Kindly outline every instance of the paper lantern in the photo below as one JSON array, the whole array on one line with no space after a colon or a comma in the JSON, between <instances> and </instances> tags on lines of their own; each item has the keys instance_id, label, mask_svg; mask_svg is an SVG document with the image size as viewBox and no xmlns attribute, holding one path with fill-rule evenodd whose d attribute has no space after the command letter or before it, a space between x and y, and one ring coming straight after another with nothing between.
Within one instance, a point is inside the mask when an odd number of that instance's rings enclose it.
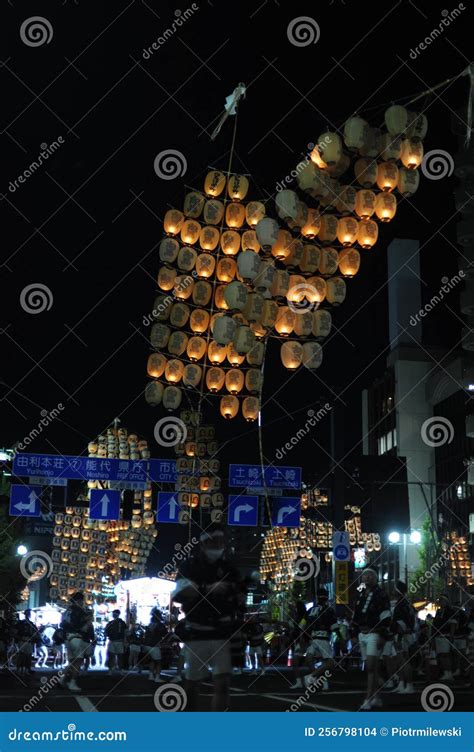
<instances>
[{"instance_id":1,"label":"paper lantern","mask_svg":"<svg viewBox=\"0 0 474 752\"><path fill-rule=\"evenodd\" d=\"M324 195L320 197L320 207L329 207L334 208L338 200L339 184L337 180L330 177L327 174L325 184L327 189L324 194Z\"/></svg>"},{"instance_id":2,"label":"paper lantern","mask_svg":"<svg viewBox=\"0 0 474 752\"><path fill-rule=\"evenodd\" d=\"M230 394L238 394L242 389L244 385L244 376L243 372L238 369L233 369L228 371L225 377L225 386L227 390Z\"/></svg>"},{"instance_id":3,"label":"paper lantern","mask_svg":"<svg viewBox=\"0 0 474 752\"><path fill-rule=\"evenodd\" d=\"M172 354L178 356L182 355L185 351L188 343L188 337L184 332L175 331L171 335L168 341L168 351Z\"/></svg>"},{"instance_id":4,"label":"paper lantern","mask_svg":"<svg viewBox=\"0 0 474 752\"><path fill-rule=\"evenodd\" d=\"M174 303L170 308L170 324L175 327L184 327L189 319L190 311L189 306L184 303Z\"/></svg>"},{"instance_id":5,"label":"paper lantern","mask_svg":"<svg viewBox=\"0 0 474 752\"><path fill-rule=\"evenodd\" d=\"M376 216L383 222L388 222L396 215L397 202L395 196L391 193L379 193L376 199L375 206Z\"/></svg>"},{"instance_id":6,"label":"paper lantern","mask_svg":"<svg viewBox=\"0 0 474 752\"><path fill-rule=\"evenodd\" d=\"M246 220L248 225L255 228L259 221L265 217L266 210L264 204L256 201L251 201L246 206Z\"/></svg>"},{"instance_id":7,"label":"paper lantern","mask_svg":"<svg viewBox=\"0 0 474 752\"><path fill-rule=\"evenodd\" d=\"M428 128L428 120L424 113L408 112L408 123L406 133L409 138L413 140L423 140L426 136Z\"/></svg>"},{"instance_id":8,"label":"paper lantern","mask_svg":"<svg viewBox=\"0 0 474 752\"><path fill-rule=\"evenodd\" d=\"M247 390L251 393L257 393L260 391L262 383L262 376L260 371L254 368L250 368L252 369L248 369L245 375L245 386Z\"/></svg>"},{"instance_id":9,"label":"paper lantern","mask_svg":"<svg viewBox=\"0 0 474 752\"><path fill-rule=\"evenodd\" d=\"M184 365L181 360L173 359L168 361L165 370L165 376L166 380L170 383L177 383L182 379L184 369Z\"/></svg>"},{"instance_id":10,"label":"paper lantern","mask_svg":"<svg viewBox=\"0 0 474 752\"><path fill-rule=\"evenodd\" d=\"M167 295L158 295L155 299L153 304L153 308L151 314L152 318L157 321L166 321L170 317L170 313L172 309L172 300L171 296Z\"/></svg>"},{"instance_id":11,"label":"paper lantern","mask_svg":"<svg viewBox=\"0 0 474 752\"><path fill-rule=\"evenodd\" d=\"M354 248L345 248L339 252L338 259L339 270L343 276L350 278L356 275L360 266L360 253Z\"/></svg>"},{"instance_id":12,"label":"paper lantern","mask_svg":"<svg viewBox=\"0 0 474 752\"><path fill-rule=\"evenodd\" d=\"M221 398L220 405L220 411L222 416L227 419L232 419L237 415L239 407L239 402L238 398L234 396L229 395Z\"/></svg>"},{"instance_id":13,"label":"paper lantern","mask_svg":"<svg viewBox=\"0 0 474 752\"><path fill-rule=\"evenodd\" d=\"M195 265L197 257L197 253L193 248L187 247L182 247L178 254L177 264L180 270L189 272L192 271Z\"/></svg>"},{"instance_id":14,"label":"paper lantern","mask_svg":"<svg viewBox=\"0 0 474 752\"><path fill-rule=\"evenodd\" d=\"M295 191L285 189L277 192L275 200L278 215L286 222L289 220L294 220L297 215L297 211L298 197Z\"/></svg>"},{"instance_id":15,"label":"paper lantern","mask_svg":"<svg viewBox=\"0 0 474 752\"><path fill-rule=\"evenodd\" d=\"M238 253L240 246L240 237L239 233L233 230L228 230L222 233L220 244L222 250L224 254L230 256L234 256Z\"/></svg>"},{"instance_id":16,"label":"paper lantern","mask_svg":"<svg viewBox=\"0 0 474 752\"><path fill-rule=\"evenodd\" d=\"M312 333L315 338L321 340L328 336L331 330L332 322L332 318L330 312L324 309L313 311L312 318L313 316L313 324Z\"/></svg>"},{"instance_id":17,"label":"paper lantern","mask_svg":"<svg viewBox=\"0 0 474 752\"><path fill-rule=\"evenodd\" d=\"M272 328L276 321L278 314L278 304L273 300L263 300L262 313L259 322L262 327L268 328Z\"/></svg>"},{"instance_id":18,"label":"paper lantern","mask_svg":"<svg viewBox=\"0 0 474 752\"><path fill-rule=\"evenodd\" d=\"M344 126L344 143L349 149L356 150L362 148L365 142L367 132L369 127L366 121L358 116L353 116L347 120Z\"/></svg>"},{"instance_id":19,"label":"paper lantern","mask_svg":"<svg viewBox=\"0 0 474 752\"><path fill-rule=\"evenodd\" d=\"M246 197L248 190L249 186L249 182L246 176L240 175L233 175L228 178L227 185L227 191L230 198L234 201L242 201Z\"/></svg>"},{"instance_id":20,"label":"paper lantern","mask_svg":"<svg viewBox=\"0 0 474 752\"><path fill-rule=\"evenodd\" d=\"M368 249L373 247L377 240L378 236L378 226L376 222L372 220L361 220L359 223L357 238L357 242L361 245L362 248Z\"/></svg>"},{"instance_id":21,"label":"paper lantern","mask_svg":"<svg viewBox=\"0 0 474 752\"><path fill-rule=\"evenodd\" d=\"M194 284L192 292L192 298L195 305L202 307L206 306L209 302L211 298L212 294L212 287L210 283L203 280L199 280Z\"/></svg>"},{"instance_id":22,"label":"paper lantern","mask_svg":"<svg viewBox=\"0 0 474 752\"><path fill-rule=\"evenodd\" d=\"M238 272L245 282L249 282L254 280L258 273L261 262L259 255L252 251L246 251L239 254L237 261Z\"/></svg>"},{"instance_id":23,"label":"paper lantern","mask_svg":"<svg viewBox=\"0 0 474 752\"><path fill-rule=\"evenodd\" d=\"M158 276L157 283L160 288L165 291L169 291L173 289L177 275L176 270L165 266L162 266L159 271Z\"/></svg>"},{"instance_id":24,"label":"paper lantern","mask_svg":"<svg viewBox=\"0 0 474 752\"><path fill-rule=\"evenodd\" d=\"M404 139L402 142L401 161L405 168L411 170L415 169L421 165L423 158L424 151L422 142L418 140Z\"/></svg>"},{"instance_id":25,"label":"paper lantern","mask_svg":"<svg viewBox=\"0 0 474 752\"><path fill-rule=\"evenodd\" d=\"M301 227L301 234L305 237L309 239L314 239L318 234L320 230L321 222L320 212L316 209L310 208L308 211L306 220L305 224Z\"/></svg>"},{"instance_id":26,"label":"paper lantern","mask_svg":"<svg viewBox=\"0 0 474 752\"><path fill-rule=\"evenodd\" d=\"M160 242L159 253L159 257L161 262L172 264L177 258L180 246L177 240L173 238L165 238Z\"/></svg>"},{"instance_id":27,"label":"paper lantern","mask_svg":"<svg viewBox=\"0 0 474 752\"><path fill-rule=\"evenodd\" d=\"M318 304L324 301L326 294L326 283L324 279L318 276L314 276L307 279L306 284L306 292L305 290L306 297L309 302ZM336 267L337 270L337 264Z\"/></svg>"},{"instance_id":28,"label":"paper lantern","mask_svg":"<svg viewBox=\"0 0 474 752\"><path fill-rule=\"evenodd\" d=\"M303 353L303 348L301 344L293 340L291 341L285 342L281 345L280 352L281 360L285 368L289 370L294 370L301 365Z\"/></svg>"},{"instance_id":29,"label":"paper lantern","mask_svg":"<svg viewBox=\"0 0 474 752\"><path fill-rule=\"evenodd\" d=\"M225 379L225 374L224 370L220 368L213 367L208 369L206 376L206 385L210 392L215 393L221 390L224 385Z\"/></svg>"},{"instance_id":30,"label":"paper lantern","mask_svg":"<svg viewBox=\"0 0 474 752\"><path fill-rule=\"evenodd\" d=\"M356 161L354 165L354 170L356 179L359 184L366 188L370 188L375 184L377 177L377 165L376 161L364 158L363 158Z\"/></svg>"},{"instance_id":31,"label":"paper lantern","mask_svg":"<svg viewBox=\"0 0 474 752\"><path fill-rule=\"evenodd\" d=\"M226 177L221 171L213 170L206 175L204 186L205 193L209 196L217 196L221 194L225 187L226 183Z\"/></svg>"},{"instance_id":32,"label":"paper lantern","mask_svg":"<svg viewBox=\"0 0 474 752\"><path fill-rule=\"evenodd\" d=\"M246 304L243 310L243 314L248 322L259 322L261 319L263 314L264 298L260 294L251 292L248 295Z\"/></svg>"},{"instance_id":33,"label":"paper lantern","mask_svg":"<svg viewBox=\"0 0 474 752\"><path fill-rule=\"evenodd\" d=\"M365 157L377 157L380 151L381 145L381 129L374 127L369 127L367 130L366 135L363 146L359 150L360 154Z\"/></svg>"},{"instance_id":34,"label":"paper lantern","mask_svg":"<svg viewBox=\"0 0 474 752\"><path fill-rule=\"evenodd\" d=\"M339 306L344 301L346 294L346 285L343 279L338 277L333 277L327 281L327 285L326 300L334 306Z\"/></svg>"},{"instance_id":35,"label":"paper lantern","mask_svg":"<svg viewBox=\"0 0 474 752\"><path fill-rule=\"evenodd\" d=\"M164 389L163 385L157 381L152 381L147 384L145 390L145 398L146 402L152 406L156 406L160 404L162 400Z\"/></svg>"},{"instance_id":36,"label":"paper lantern","mask_svg":"<svg viewBox=\"0 0 474 752\"><path fill-rule=\"evenodd\" d=\"M216 307L220 310L229 310L229 307L226 301L224 296L227 285L218 285L215 289L214 302Z\"/></svg>"},{"instance_id":37,"label":"paper lantern","mask_svg":"<svg viewBox=\"0 0 474 752\"><path fill-rule=\"evenodd\" d=\"M259 400L254 397L246 397L242 403L242 414L244 418L247 422L251 422L255 421L258 417L259 411Z\"/></svg>"},{"instance_id":38,"label":"paper lantern","mask_svg":"<svg viewBox=\"0 0 474 752\"><path fill-rule=\"evenodd\" d=\"M398 136L393 136L389 133L385 134L382 134L381 141L381 156L384 161L395 161L399 159L401 155L401 138Z\"/></svg>"},{"instance_id":39,"label":"paper lantern","mask_svg":"<svg viewBox=\"0 0 474 752\"><path fill-rule=\"evenodd\" d=\"M245 358L249 366L262 366L263 358L265 354L265 347L263 342L256 342L252 348L247 354Z\"/></svg>"},{"instance_id":40,"label":"paper lantern","mask_svg":"<svg viewBox=\"0 0 474 752\"><path fill-rule=\"evenodd\" d=\"M276 271L272 261L261 261L258 273L254 279L254 286L255 290L261 293L265 296L267 295L267 291L271 288Z\"/></svg>"},{"instance_id":41,"label":"paper lantern","mask_svg":"<svg viewBox=\"0 0 474 752\"><path fill-rule=\"evenodd\" d=\"M399 174L397 186L400 193L405 197L410 197L417 191L420 179L419 172L415 170L408 170L403 167L399 169Z\"/></svg>"},{"instance_id":42,"label":"paper lantern","mask_svg":"<svg viewBox=\"0 0 474 752\"><path fill-rule=\"evenodd\" d=\"M330 214L324 214L321 218L321 225L319 234L318 239L323 243L330 243L334 241L337 237L337 233L338 221L336 217Z\"/></svg>"},{"instance_id":43,"label":"paper lantern","mask_svg":"<svg viewBox=\"0 0 474 752\"><path fill-rule=\"evenodd\" d=\"M192 296L194 284L193 279L190 275L178 275L175 279L174 289L173 293L175 297L179 300L186 300Z\"/></svg>"},{"instance_id":44,"label":"paper lantern","mask_svg":"<svg viewBox=\"0 0 474 752\"><path fill-rule=\"evenodd\" d=\"M304 312L299 312L296 316L294 327L294 332L298 337L302 337L304 338L310 336L312 332L312 311L306 311Z\"/></svg>"},{"instance_id":45,"label":"paper lantern","mask_svg":"<svg viewBox=\"0 0 474 752\"><path fill-rule=\"evenodd\" d=\"M266 328L262 326L261 322L251 322L250 325L251 330L254 334L256 338L260 338L265 336L267 334L267 330Z\"/></svg>"},{"instance_id":46,"label":"paper lantern","mask_svg":"<svg viewBox=\"0 0 474 752\"><path fill-rule=\"evenodd\" d=\"M187 346L187 354L191 361L196 361L201 359L205 355L207 347L205 339L198 336L194 336L189 339Z\"/></svg>"},{"instance_id":47,"label":"paper lantern","mask_svg":"<svg viewBox=\"0 0 474 752\"><path fill-rule=\"evenodd\" d=\"M223 363L226 357L227 352L226 347L227 342L221 344L213 340L209 343L208 350L208 355L209 361L213 364L217 365Z\"/></svg>"},{"instance_id":48,"label":"paper lantern","mask_svg":"<svg viewBox=\"0 0 474 752\"><path fill-rule=\"evenodd\" d=\"M317 246L309 244L305 244L304 247L303 256L299 266L302 272L309 273L314 273L318 268L320 261L320 250Z\"/></svg>"},{"instance_id":49,"label":"paper lantern","mask_svg":"<svg viewBox=\"0 0 474 752\"><path fill-rule=\"evenodd\" d=\"M358 223L354 218L348 217L339 218L337 225L337 240L344 246L349 246L356 242L358 230Z\"/></svg>"},{"instance_id":50,"label":"paper lantern","mask_svg":"<svg viewBox=\"0 0 474 752\"><path fill-rule=\"evenodd\" d=\"M223 220L224 214L225 209L224 204L220 201L216 199L212 199L205 202L203 213L203 219L206 225L218 225Z\"/></svg>"},{"instance_id":51,"label":"paper lantern","mask_svg":"<svg viewBox=\"0 0 474 752\"><path fill-rule=\"evenodd\" d=\"M278 233L277 239L273 246L271 250L272 256L278 260L284 260L291 252L291 246L293 238L290 232L286 230L280 229Z\"/></svg>"},{"instance_id":52,"label":"paper lantern","mask_svg":"<svg viewBox=\"0 0 474 752\"><path fill-rule=\"evenodd\" d=\"M398 183L399 171L395 162L383 162L378 165L377 172L377 186L383 191L389 192L395 189Z\"/></svg>"},{"instance_id":53,"label":"paper lantern","mask_svg":"<svg viewBox=\"0 0 474 752\"><path fill-rule=\"evenodd\" d=\"M279 229L277 221L267 217L265 217L259 221L256 226L256 231L258 240L261 246L265 251L270 252L273 245L277 242Z\"/></svg>"},{"instance_id":54,"label":"paper lantern","mask_svg":"<svg viewBox=\"0 0 474 752\"><path fill-rule=\"evenodd\" d=\"M237 326L235 321L229 316L220 316L215 321L212 333L215 341L220 345L226 345L231 342L235 334Z\"/></svg>"},{"instance_id":55,"label":"paper lantern","mask_svg":"<svg viewBox=\"0 0 474 752\"><path fill-rule=\"evenodd\" d=\"M398 105L391 105L385 112L385 124L388 131L393 137L404 133L408 123L408 113L405 107Z\"/></svg>"},{"instance_id":56,"label":"paper lantern","mask_svg":"<svg viewBox=\"0 0 474 752\"><path fill-rule=\"evenodd\" d=\"M375 200L376 196L374 192L369 190L357 190L355 212L362 219L367 219L371 217L375 210Z\"/></svg>"},{"instance_id":57,"label":"paper lantern","mask_svg":"<svg viewBox=\"0 0 474 752\"><path fill-rule=\"evenodd\" d=\"M327 132L320 135L318 138L317 148L324 166L328 166L336 164L341 158L343 153L342 148L342 141L338 134L334 132Z\"/></svg>"},{"instance_id":58,"label":"paper lantern","mask_svg":"<svg viewBox=\"0 0 474 752\"><path fill-rule=\"evenodd\" d=\"M206 279L211 277L214 272L216 264L216 261L214 257L207 253L203 253L198 255L196 259L195 266L196 273L199 279Z\"/></svg>"},{"instance_id":59,"label":"paper lantern","mask_svg":"<svg viewBox=\"0 0 474 752\"><path fill-rule=\"evenodd\" d=\"M168 386L164 388L162 401L163 405L167 410L172 411L178 409L181 403L182 395L181 388L173 386Z\"/></svg>"},{"instance_id":60,"label":"paper lantern","mask_svg":"<svg viewBox=\"0 0 474 752\"><path fill-rule=\"evenodd\" d=\"M298 238L294 238L291 243L289 255L283 260L284 265L288 268L292 269L300 264L303 258L304 252L304 246L302 242Z\"/></svg>"},{"instance_id":61,"label":"paper lantern","mask_svg":"<svg viewBox=\"0 0 474 752\"><path fill-rule=\"evenodd\" d=\"M336 203L336 207L337 211L344 215L349 214L355 211L357 191L353 186L342 186L338 194L338 198Z\"/></svg>"},{"instance_id":62,"label":"paper lantern","mask_svg":"<svg viewBox=\"0 0 474 752\"><path fill-rule=\"evenodd\" d=\"M326 169L327 172L331 177L336 178L340 177L349 168L351 161L349 155L343 154L339 161L333 165L329 165Z\"/></svg>"},{"instance_id":63,"label":"paper lantern","mask_svg":"<svg viewBox=\"0 0 474 752\"><path fill-rule=\"evenodd\" d=\"M253 251L257 254L260 250L260 246L255 230L248 230L243 232L241 238L241 245L242 251Z\"/></svg>"},{"instance_id":64,"label":"paper lantern","mask_svg":"<svg viewBox=\"0 0 474 752\"><path fill-rule=\"evenodd\" d=\"M179 234L185 220L184 215L180 211L173 209L166 211L164 219L164 228L166 233L173 235Z\"/></svg>"},{"instance_id":65,"label":"paper lantern","mask_svg":"<svg viewBox=\"0 0 474 752\"><path fill-rule=\"evenodd\" d=\"M196 220L190 219L184 221L181 230L180 235L182 242L186 245L192 245L197 242L199 238L201 230L201 224Z\"/></svg>"},{"instance_id":66,"label":"paper lantern","mask_svg":"<svg viewBox=\"0 0 474 752\"><path fill-rule=\"evenodd\" d=\"M241 228L245 220L245 208L242 204L238 203L229 203L227 206L225 216L227 226L231 228Z\"/></svg>"},{"instance_id":67,"label":"paper lantern","mask_svg":"<svg viewBox=\"0 0 474 752\"><path fill-rule=\"evenodd\" d=\"M191 314L190 319L190 327L193 333L201 334L207 331L208 325L209 325L210 315L206 310L198 308L194 310Z\"/></svg>"},{"instance_id":68,"label":"paper lantern","mask_svg":"<svg viewBox=\"0 0 474 752\"><path fill-rule=\"evenodd\" d=\"M187 217L196 218L200 216L202 212L205 203L205 199L203 195L195 191L193 191L186 194L184 201L184 213Z\"/></svg>"},{"instance_id":69,"label":"paper lantern","mask_svg":"<svg viewBox=\"0 0 474 752\"><path fill-rule=\"evenodd\" d=\"M321 248L319 270L323 277L328 277L337 272L338 258L338 253L336 249L331 247L327 248Z\"/></svg>"},{"instance_id":70,"label":"paper lantern","mask_svg":"<svg viewBox=\"0 0 474 752\"><path fill-rule=\"evenodd\" d=\"M228 284L224 292L224 296L225 300L228 305L230 310L237 310L242 311L246 305L248 293L246 286L242 283L236 280Z\"/></svg>"},{"instance_id":71,"label":"paper lantern","mask_svg":"<svg viewBox=\"0 0 474 752\"><path fill-rule=\"evenodd\" d=\"M280 306L279 309L277 319L275 324L275 328L278 334L284 336L288 336L293 330L295 322L296 314L291 309L286 306Z\"/></svg>"},{"instance_id":72,"label":"paper lantern","mask_svg":"<svg viewBox=\"0 0 474 752\"><path fill-rule=\"evenodd\" d=\"M276 270L274 273L270 290L272 297L279 299L286 297L289 285L289 273L283 270Z\"/></svg>"},{"instance_id":73,"label":"paper lantern","mask_svg":"<svg viewBox=\"0 0 474 752\"><path fill-rule=\"evenodd\" d=\"M239 366L243 363L245 359L245 355L239 353L234 346L233 341L227 345L226 352L226 356L229 363L233 366Z\"/></svg>"},{"instance_id":74,"label":"paper lantern","mask_svg":"<svg viewBox=\"0 0 474 752\"><path fill-rule=\"evenodd\" d=\"M310 161L302 161L296 165L296 171L297 175L296 178L298 185L301 190L313 195L313 188L314 182L318 173L318 168L312 160Z\"/></svg>"},{"instance_id":75,"label":"paper lantern","mask_svg":"<svg viewBox=\"0 0 474 752\"><path fill-rule=\"evenodd\" d=\"M233 339L233 344L236 352L241 356L247 354L252 348L255 343L255 336L249 326L237 326L237 329Z\"/></svg>"},{"instance_id":76,"label":"paper lantern","mask_svg":"<svg viewBox=\"0 0 474 752\"><path fill-rule=\"evenodd\" d=\"M189 364L184 367L182 379L182 384L188 388L198 388L201 382L202 378L202 369L200 365L194 364Z\"/></svg>"},{"instance_id":77,"label":"paper lantern","mask_svg":"<svg viewBox=\"0 0 474 752\"><path fill-rule=\"evenodd\" d=\"M316 342L308 342L303 345L302 364L310 370L315 370L320 367L323 357L323 351L321 346Z\"/></svg>"},{"instance_id":78,"label":"paper lantern","mask_svg":"<svg viewBox=\"0 0 474 752\"><path fill-rule=\"evenodd\" d=\"M220 234L219 230L215 227L208 225L201 228L199 238L199 242L201 249L208 251L214 251L219 243L220 238Z\"/></svg>"},{"instance_id":79,"label":"paper lantern","mask_svg":"<svg viewBox=\"0 0 474 752\"><path fill-rule=\"evenodd\" d=\"M220 259L217 265L217 279L222 282L228 283L232 281L236 274L237 269L237 265L234 259L230 258L224 258Z\"/></svg>"},{"instance_id":80,"label":"paper lantern","mask_svg":"<svg viewBox=\"0 0 474 752\"><path fill-rule=\"evenodd\" d=\"M152 347L159 349L163 349L166 345L170 337L171 331L168 326L161 324L157 323L152 325L150 333L150 339Z\"/></svg>"},{"instance_id":81,"label":"paper lantern","mask_svg":"<svg viewBox=\"0 0 474 752\"><path fill-rule=\"evenodd\" d=\"M297 275L290 275L288 291L286 295L287 301L293 303L300 303L304 300L305 294L305 280L303 276Z\"/></svg>"}]
</instances>

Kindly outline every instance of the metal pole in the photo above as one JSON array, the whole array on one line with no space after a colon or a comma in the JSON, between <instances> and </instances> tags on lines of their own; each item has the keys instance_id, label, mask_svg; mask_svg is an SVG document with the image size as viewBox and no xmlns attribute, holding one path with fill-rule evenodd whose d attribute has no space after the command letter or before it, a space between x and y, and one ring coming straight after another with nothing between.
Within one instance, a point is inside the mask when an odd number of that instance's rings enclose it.
<instances>
[{"instance_id":1,"label":"metal pole","mask_svg":"<svg viewBox=\"0 0 474 752\"><path fill-rule=\"evenodd\" d=\"M408 584L408 574L407 553L407 534L403 532L404 559L405 575L405 584Z\"/></svg>"}]
</instances>

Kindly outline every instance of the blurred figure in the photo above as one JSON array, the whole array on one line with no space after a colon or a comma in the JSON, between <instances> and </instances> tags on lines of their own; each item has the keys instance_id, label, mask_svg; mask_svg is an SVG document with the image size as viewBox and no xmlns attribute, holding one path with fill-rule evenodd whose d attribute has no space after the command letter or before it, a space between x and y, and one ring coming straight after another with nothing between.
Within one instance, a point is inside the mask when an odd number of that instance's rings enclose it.
<instances>
[{"instance_id":1,"label":"blurred figure","mask_svg":"<svg viewBox=\"0 0 474 752\"><path fill-rule=\"evenodd\" d=\"M59 682L73 692L80 692L81 690L76 681L87 648L89 644L88 635L90 631L91 614L84 604L84 594L81 592L76 592L71 597L69 605L63 616L61 627L64 632L68 659L68 665Z\"/></svg>"},{"instance_id":2,"label":"blurred figure","mask_svg":"<svg viewBox=\"0 0 474 752\"><path fill-rule=\"evenodd\" d=\"M132 623L126 633L126 641L129 647L129 660L128 667L129 671L133 671L137 668L139 673L141 672L140 657L141 657L142 647L144 643L144 632L143 628L135 623Z\"/></svg>"},{"instance_id":3,"label":"blurred figure","mask_svg":"<svg viewBox=\"0 0 474 752\"><path fill-rule=\"evenodd\" d=\"M453 670L451 652L457 623L455 609L451 606L448 595L444 594L437 599L438 609L433 620L433 626L434 644L437 658L442 672L440 676L440 680L449 681L453 680Z\"/></svg>"},{"instance_id":4,"label":"blurred figure","mask_svg":"<svg viewBox=\"0 0 474 752\"><path fill-rule=\"evenodd\" d=\"M112 613L113 619L105 626L105 635L108 640L107 649L107 665L110 674L116 668L119 670L123 669L123 660L125 649L125 642L126 624L120 617L120 609L115 609Z\"/></svg>"},{"instance_id":5,"label":"blurred figure","mask_svg":"<svg viewBox=\"0 0 474 752\"><path fill-rule=\"evenodd\" d=\"M323 691L329 688L326 676L334 664L332 648L330 642L331 633L338 628L337 618L334 609L329 605L327 590L321 587L317 592L317 605L312 608L307 615L307 622L305 631L310 640L304 664L296 673L296 682L289 689L303 689L314 683L320 684ZM315 660L321 661L320 667L314 671ZM309 674L303 677L304 668L311 669ZM325 674L325 678L318 681Z\"/></svg>"},{"instance_id":6,"label":"blurred figure","mask_svg":"<svg viewBox=\"0 0 474 752\"><path fill-rule=\"evenodd\" d=\"M53 669L61 669L64 664L65 635L64 633L63 628L59 627L54 631L52 639L53 665Z\"/></svg>"},{"instance_id":7,"label":"blurred figure","mask_svg":"<svg viewBox=\"0 0 474 752\"><path fill-rule=\"evenodd\" d=\"M151 615L151 621L145 631L144 644L149 663L149 679L157 683L164 681L160 678L161 668L161 642L167 635L167 629L163 622L161 612L157 609L153 609Z\"/></svg>"},{"instance_id":8,"label":"blurred figure","mask_svg":"<svg viewBox=\"0 0 474 752\"><path fill-rule=\"evenodd\" d=\"M31 673L32 669L32 658L35 645L40 643L41 638L35 625L31 619L31 610L27 608L24 612L24 619L19 621L17 627L18 652L17 659L17 663L18 673L24 675Z\"/></svg>"},{"instance_id":9,"label":"blurred figure","mask_svg":"<svg viewBox=\"0 0 474 752\"><path fill-rule=\"evenodd\" d=\"M248 654L250 665L251 673L255 675L259 673L264 674L265 670L263 664L264 629L262 623L258 621L254 621L249 623L246 631L249 643L249 650Z\"/></svg>"},{"instance_id":10,"label":"blurred figure","mask_svg":"<svg viewBox=\"0 0 474 752\"><path fill-rule=\"evenodd\" d=\"M391 631L394 636L394 644L397 658L396 662L396 666L399 676L399 682L394 691L400 694L413 694L415 691L413 683L413 672L410 660L410 651L414 643L415 637L415 627L416 617L415 612L407 597L407 584L399 580L396 585L396 589L398 597L393 609L392 618L390 627Z\"/></svg>"}]
</instances>

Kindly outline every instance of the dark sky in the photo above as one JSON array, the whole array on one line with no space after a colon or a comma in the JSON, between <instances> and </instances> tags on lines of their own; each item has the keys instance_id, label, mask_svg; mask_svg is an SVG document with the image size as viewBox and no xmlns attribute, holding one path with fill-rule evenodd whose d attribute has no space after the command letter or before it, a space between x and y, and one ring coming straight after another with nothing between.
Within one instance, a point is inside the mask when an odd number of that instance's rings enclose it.
<instances>
[{"instance_id":1,"label":"dark sky","mask_svg":"<svg viewBox=\"0 0 474 752\"><path fill-rule=\"evenodd\" d=\"M197 11L147 60L142 54L189 5L150 0L3 2L2 86L3 257L2 280L2 368L0 444L10 446L37 426L42 409L50 411L60 403L66 408L29 449L76 454L117 415L128 428L149 439L154 457L167 454L153 443L153 426L162 413L148 408L143 399L148 342L141 318L152 310L164 211L170 206L181 206L185 184L201 188L207 166L225 167L232 129L228 121L214 144L208 137L227 97L241 80L249 88L239 116L235 170L253 173L252 198L266 197L326 128L339 127L356 109L374 125L382 124L384 108L393 100L421 92L465 69L469 47L465 30L472 27L472 13L467 9L424 51L412 60L410 53L440 22L443 6L425 2L357 3L353 0L313 3L235 3L199 0ZM422 242L422 275L427 291L439 288L440 278L456 271L454 184L453 177L437 181L423 179L416 197L401 204L394 222L382 232L375 250L364 252L359 276L348 285L348 298L333 317L338 330L325 348L323 364L316 377L303 371L289 378L280 363L276 343L269 355L264 394L264 453L270 460L316 400L345 402L346 450L350 450L360 435L360 392L383 367L387 340L386 248L392 237L417 237ZM424 149L443 149L454 155L457 145L450 126L455 111L467 103L468 81L464 77L415 105L426 110L430 125ZM228 456L237 461L256 459L256 431L240 420L227 424L217 419L222 438L230 440ZM164 182L153 169L156 154L169 148L181 151L188 167L184 178ZM303 14L316 20L321 34L317 43L299 48L288 41L288 23ZM32 316L20 306L21 291L33 282L48 286L53 298L51 309ZM53 31L49 44L28 47L20 37L22 21L36 15L46 17ZM13 192L9 186L38 155L42 145L60 138L64 141L54 155ZM443 317L446 328L435 327L441 344L450 347L460 323ZM327 463L326 453L308 441L296 450L311 454L311 470ZM316 440L327 445L327 425L321 425ZM295 452L289 464L301 464Z\"/></svg>"}]
</instances>

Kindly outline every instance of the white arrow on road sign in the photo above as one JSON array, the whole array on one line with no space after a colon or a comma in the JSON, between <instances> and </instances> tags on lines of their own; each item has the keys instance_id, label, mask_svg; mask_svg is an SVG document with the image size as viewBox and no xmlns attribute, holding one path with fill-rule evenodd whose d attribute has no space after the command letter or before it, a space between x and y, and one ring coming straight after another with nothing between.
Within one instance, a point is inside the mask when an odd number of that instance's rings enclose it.
<instances>
[{"instance_id":1,"label":"white arrow on road sign","mask_svg":"<svg viewBox=\"0 0 474 752\"><path fill-rule=\"evenodd\" d=\"M281 507L278 512L277 520L278 524L282 522L284 517L292 513L296 512L296 508L291 506L287 506L285 507Z\"/></svg>"},{"instance_id":2,"label":"white arrow on road sign","mask_svg":"<svg viewBox=\"0 0 474 752\"><path fill-rule=\"evenodd\" d=\"M106 518L108 511L108 506L110 502L109 498L105 493L100 500L101 506L101 517Z\"/></svg>"},{"instance_id":3,"label":"white arrow on road sign","mask_svg":"<svg viewBox=\"0 0 474 752\"><path fill-rule=\"evenodd\" d=\"M253 507L251 505L247 504L244 504L237 506L234 511L234 520L239 523L242 512L243 513L249 513L247 512L253 511Z\"/></svg>"},{"instance_id":4,"label":"white arrow on road sign","mask_svg":"<svg viewBox=\"0 0 474 752\"><path fill-rule=\"evenodd\" d=\"M29 505L23 502L17 503L13 508L18 509L21 511L26 511L33 512L35 509L36 502L39 497L37 495L35 491L30 491L32 492L28 495Z\"/></svg>"},{"instance_id":5,"label":"white arrow on road sign","mask_svg":"<svg viewBox=\"0 0 474 752\"><path fill-rule=\"evenodd\" d=\"M175 519L176 517L176 513L180 506L176 500L175 497L171 497L168 503L170 510L169 514L169 518L171 519Z\"/></svg>"}]
</instances>

